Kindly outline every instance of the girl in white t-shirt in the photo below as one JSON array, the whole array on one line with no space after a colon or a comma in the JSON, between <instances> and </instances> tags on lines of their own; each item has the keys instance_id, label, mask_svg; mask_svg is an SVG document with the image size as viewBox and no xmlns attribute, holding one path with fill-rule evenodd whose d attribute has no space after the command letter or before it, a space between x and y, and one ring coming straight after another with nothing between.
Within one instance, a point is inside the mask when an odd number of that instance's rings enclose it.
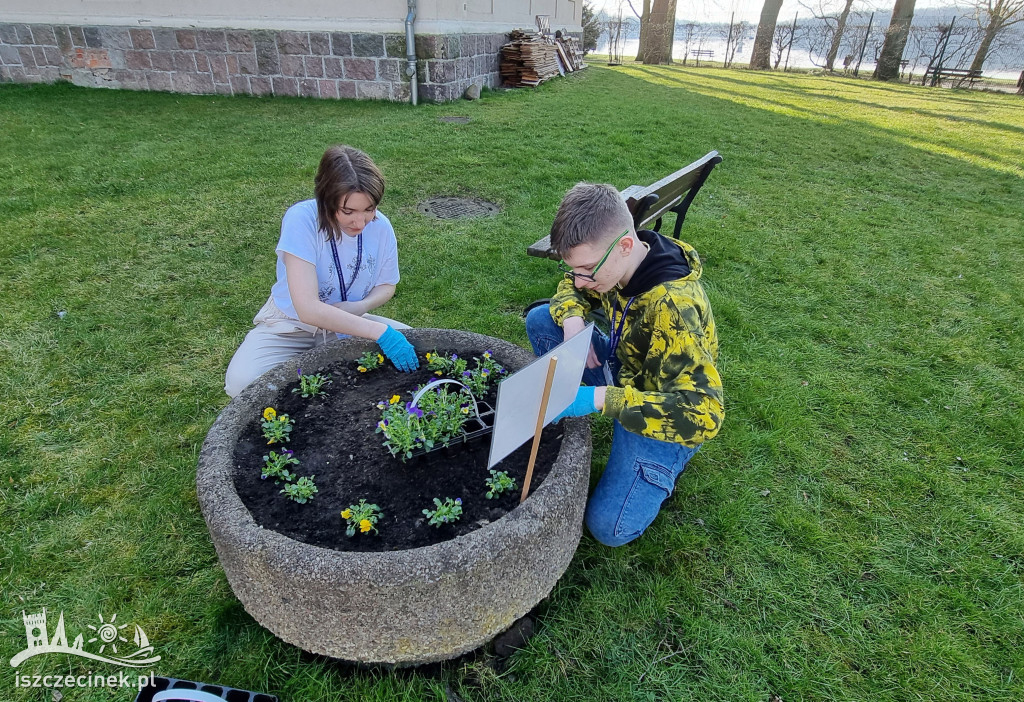
<instances>
[{"instance_id":1,"label":"girl in white t-shirt","mask_svg":"<svg viewBox=\"0 0 1024 702\"><path fill-rule=\"evenodd\" d=\"M277 249L277 278L267 302L254 319L255 328L249 332L229 364L226 374L225 390L231 398L270 368L333 337L356 336L375 340L398 369L407 372L419 367L415 350L398 329L409 329L405 324L367 313L392 299L399 277L396 236L388 219L376 209L384 193L384 181L381 172L366 154L349 146L332 146L323 154L315 180L315 199L295 203L284 215Z\"/></svg>"}]
</instances>

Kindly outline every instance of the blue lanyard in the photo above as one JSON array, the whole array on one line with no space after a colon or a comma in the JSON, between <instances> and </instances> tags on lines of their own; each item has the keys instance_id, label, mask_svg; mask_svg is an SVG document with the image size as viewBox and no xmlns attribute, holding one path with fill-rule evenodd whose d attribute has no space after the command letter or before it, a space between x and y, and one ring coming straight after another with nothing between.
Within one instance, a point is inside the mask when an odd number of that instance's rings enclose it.
<instances>
[{"instance_id":1,"label":"blue lanyard","mask_svg":"<svg viewBox=\"0 0 1024 702\"><path fill-rule=\"evenodd\" d=\"M330 240L333 256L340 285L340 296L342 302L347 302L347 294L359 273L361 267L362 253L362 233L357 236L357 258L355 271L348 286L345 285L343 273L334 237L332 235Z\"/></svg>"},{"instance_id":2,"label":"blue lanyard","mask_svg":"<svg viewBox=\"0 0 1024 702\"><path fill-rule=\"evenodd\" d=\"M622 316L617 327L615 319L618 306L618 295L614 300L611 319L610 330L609 359L614 356L618 345L621 339L624 328L627 313L635 298L635 297L629 298L622 313Z\"/></svg>"}]
</instances>

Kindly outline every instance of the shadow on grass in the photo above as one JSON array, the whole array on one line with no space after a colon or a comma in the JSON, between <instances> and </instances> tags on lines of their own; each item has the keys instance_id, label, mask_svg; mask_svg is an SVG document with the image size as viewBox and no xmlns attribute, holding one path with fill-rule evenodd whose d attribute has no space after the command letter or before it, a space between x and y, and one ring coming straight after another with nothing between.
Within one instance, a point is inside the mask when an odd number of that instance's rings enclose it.
<instances>
[{"instance_id":1,"label":"shadow on grass","mask_svg":"<svg viewBox=\"0 0 1024 702\"><path fill-rule=\"evenodd\" d=\"M1020 160L1014 160L1015 153L985 151L960 145L952 146L946 142L926 138L919 134L912 135L904 131L867 124L862 120L839 116L835 113L768 97L719 87L710 95L697 89L692 82L649 68L636 68L632 70L647 76L654 83L673 82L689 92L698 92L712 98L722 95L731 96L733 102L739 102L749 107L758 102L774 106L811 117L845 121L848 125L857 124L859 129L885 135L907 146L910 138L934 148L928 150L934 153L936 149L948 149L965 153L990 162L995 170L1019 169ZM880 106L873 103L847 98L801 92L797 90L786 90L791 93L801 95L810 100L818 99L855 104L885 110L915 115L923 114L946 120L975 123L985 127L1024 132L1024 128L946 115L939 113L898 107ZM716 80L759 87L764 91L764 86L753 82L716 77ZM1017 149L1022 157L1024 157L1024 149Z\"/></svg>"}]
</instances>

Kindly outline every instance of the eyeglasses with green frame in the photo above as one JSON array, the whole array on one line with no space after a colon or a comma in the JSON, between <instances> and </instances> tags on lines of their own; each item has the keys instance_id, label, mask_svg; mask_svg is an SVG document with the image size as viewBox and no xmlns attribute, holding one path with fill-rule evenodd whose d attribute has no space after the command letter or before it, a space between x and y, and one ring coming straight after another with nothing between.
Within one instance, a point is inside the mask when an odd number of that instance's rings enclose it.
<instances>
[{"instance_id":1,"label":"eyeglasses with green frame","mask_svg":"<svg viewBox=\"0 0 1024 702\"><path fill-rule=\"evenodd\" d=\"M608 257L614 248L622 238L629 234L631 230L627 229L613 241L604 254L591 273L587 274L574 272L572 268L563 260L559 260L557 265L559 270L564 273L566 277L573 280L580 279L591 282L596 282L596 274Z\"/></svg>"}]
</instances>

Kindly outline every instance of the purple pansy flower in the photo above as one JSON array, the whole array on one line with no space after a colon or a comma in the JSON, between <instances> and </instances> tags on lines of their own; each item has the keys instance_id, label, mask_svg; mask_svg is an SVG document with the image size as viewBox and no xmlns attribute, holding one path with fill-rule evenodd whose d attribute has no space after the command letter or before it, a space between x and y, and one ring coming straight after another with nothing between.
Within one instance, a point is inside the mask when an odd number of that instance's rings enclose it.
<instances>
[{"instance_id":1,"label":"purple pansy flower","mask_svg":"<svg viewBox=\"0 0 1024 702\"><path fill-rule=\"evenodd\" d=\"M408 402L406 406L407 411L410 415L414 415L419 418L421 418L424 416L424 412L420 408L413 405L412 402Z\"/></svg>"},{"instance_id":2,"label":"purple pansy flower","mask_svg":"<svg viewBox=\"0 0 1024 702\"><path fill-rule=\"evenodd\" d=\"M456 498L455 503L461 506L462 502L461 498Z\"/></svg>"}]
</instances>

